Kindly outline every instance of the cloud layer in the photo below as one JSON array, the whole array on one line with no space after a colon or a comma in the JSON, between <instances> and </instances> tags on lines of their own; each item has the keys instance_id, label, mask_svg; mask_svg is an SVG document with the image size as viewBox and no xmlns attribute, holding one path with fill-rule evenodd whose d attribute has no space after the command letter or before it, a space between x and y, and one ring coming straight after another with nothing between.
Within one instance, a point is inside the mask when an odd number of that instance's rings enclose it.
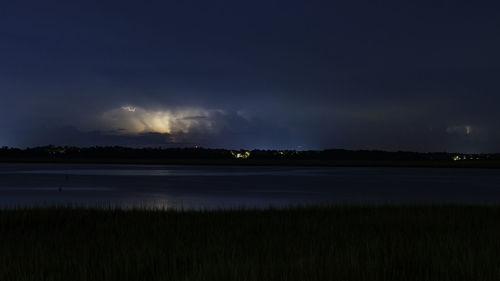
<instances>
[{"instance_id":1,"label":"cloud layer","mask_svg":"<svg viewBox=\"0 0 500 281\"><path fill-rule=\"evenodd\" d=\"M136 1L59 1L48 3L42 1L28 0L26 2L10 1L0 8L0 32L3 36L0 48L0 145L29 146L52 144L73 145L188 146L195 145L232 148L321 149L329 148L480 152L500 152L500 85L498 81L500 70L500 41L498 34L500 4L493 1L487 5L474 3L449 5L423 0L410 4L394 1L369 2L362 7L354 1L157 1L138 5Z\"/></svg>"}]
</instances>

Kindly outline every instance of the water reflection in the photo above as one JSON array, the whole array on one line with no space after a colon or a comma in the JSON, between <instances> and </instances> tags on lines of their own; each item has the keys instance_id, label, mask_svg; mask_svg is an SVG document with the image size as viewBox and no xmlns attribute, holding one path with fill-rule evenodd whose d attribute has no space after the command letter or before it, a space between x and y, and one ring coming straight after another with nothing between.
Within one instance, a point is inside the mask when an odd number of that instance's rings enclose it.
<instances>
[{"instance_id":1,"label":"water reflection","mask_svg":"<svg viewBox=\"0 0 500 281\"><path fill-rule=\"evenodd\" d=\"M71 175L105 176L256 176L263 175L288 176L301 174L304 176L313 176L322 170L282 170L260 171L240 171L236 170L222 171L208 171L205 169L191 169L187 170L173 169L158 169L153 168L151 169L82 169L60 170L37 170L15 171L9 173L30 174L38 174Z\"/></svg>"},{"instance_id":2,"label":"water reflection","mask_svg":"<svg viewBox=\"0 0 500 281\"><path fill-rule=\"evenodd\" d=\"M198 209L285 206L293 204L315 204L319 203L348 204L368 204L451 203L495 204L500 202L500 190L497 186L500 181L500 173L492 169L438 169L416 168L362 168L286 167L164 166L146 165L65 165L43 164L0 164L0 206L24 206L57 204L61 205L74 204L82 206L100 205L108 206Z\"/></svg>"}]
</instances>

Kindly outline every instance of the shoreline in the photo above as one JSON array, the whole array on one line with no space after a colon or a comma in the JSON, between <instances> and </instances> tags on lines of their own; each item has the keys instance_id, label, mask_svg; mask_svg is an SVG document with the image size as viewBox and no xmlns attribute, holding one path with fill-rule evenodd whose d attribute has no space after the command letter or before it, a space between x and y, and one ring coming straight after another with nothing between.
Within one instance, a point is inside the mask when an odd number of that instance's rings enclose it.
<instances>
[{"instance_id":1,"label":"shoreline","mask_svg":"<svg viewBox=\"0 0 500 281\"><path fill-rule=\"evenodd\" d=\"M290 166L319 167L362 167L411 168L469 168L492 169L500 169L500 161L492 160L454 161L442 161L412 160L403 161L381 160L354 160L350 161L346 160L339 161L331 160L263 160L241 159L219 159L215 160L207 159L40 159L31 158L27 159L0 159L0 163L10 163L65 164L123 164L146 165L165 165L206 166Z\"/></svg>"}]
</instances>

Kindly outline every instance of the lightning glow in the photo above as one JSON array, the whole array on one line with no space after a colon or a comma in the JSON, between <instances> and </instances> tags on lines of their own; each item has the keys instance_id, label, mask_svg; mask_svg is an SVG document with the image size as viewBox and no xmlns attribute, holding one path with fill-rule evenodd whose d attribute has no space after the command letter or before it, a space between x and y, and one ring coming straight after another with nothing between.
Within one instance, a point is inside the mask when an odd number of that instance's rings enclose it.
<instances>
[{"instance_id":1,"label":"lightning glow","mask_svg":"<svg viewBox=\"0 0 500 281\"><path fill-rule=\"evenodd\" d=\"M118 130L120 134L136 134L152 132L157 133L165 133L169 134L182 133L189 133L193 131L202 132L212 132L216 130L217 126L214 116L222 111L214 110L208 110L200 108L185 108L175 109L153 110L140 107L130 106L125 106L104 112L100 118L100 123L108 130Z\"/></svg>"},{"instance_id":2,"label":"lightning glow","mask_svg":"<svg viewBox=\"0 0 500 281\"><path fill-rule=\"evenodd\" d=\"M130 112L134 112L136 111L136 107L128 106L125 106L121 107L122 109Z\"/></svg>"}]
</instances>

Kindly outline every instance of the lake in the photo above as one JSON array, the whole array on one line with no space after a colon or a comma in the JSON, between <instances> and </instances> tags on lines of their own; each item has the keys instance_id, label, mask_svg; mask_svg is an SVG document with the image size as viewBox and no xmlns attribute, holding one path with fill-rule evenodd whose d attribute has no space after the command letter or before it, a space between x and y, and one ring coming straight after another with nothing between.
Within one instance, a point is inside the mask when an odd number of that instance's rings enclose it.
<instances>
[{"instance_id":1,"label":"lake","mask_svg":"<svg viewBox=\"0 0 500 281\"><path fill-rule=\"evenodd\" d=\"M92 164L0 164L0 206L5 207L71 204L83 206L109 206L109 205L195 209L283 206L298 204L381 204L436 203L496 204L500 202L500 170L492 169L401 168L361 167L288 167L266 166L184 166L162 165L114 165Z\"/></svg>"}]
</instances>

